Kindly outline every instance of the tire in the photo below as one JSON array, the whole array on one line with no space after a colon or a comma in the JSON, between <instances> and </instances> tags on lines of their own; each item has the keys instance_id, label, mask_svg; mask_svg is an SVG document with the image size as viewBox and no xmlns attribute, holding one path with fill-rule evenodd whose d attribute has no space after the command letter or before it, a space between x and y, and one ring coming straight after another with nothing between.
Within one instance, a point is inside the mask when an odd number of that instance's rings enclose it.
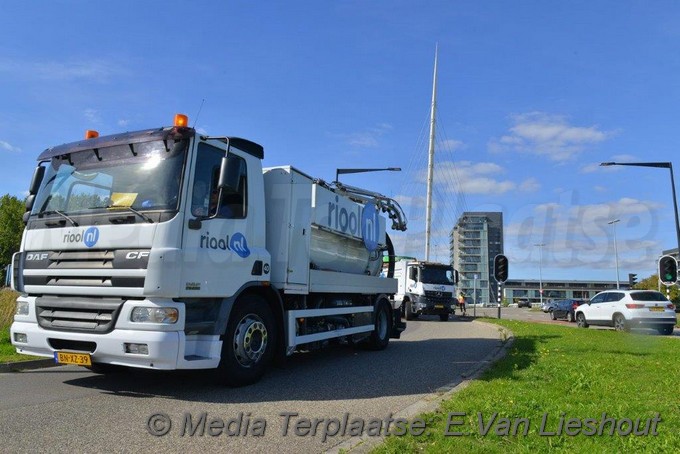
<instances>
[{"instance_id":1,"label":"tire","mask_svg":"<svg viewBox=\"0 0 680 454\"><path fill-rule=\"evenodd\" d=\"M551 311L550 313L552 321L553 320L557 320L557 317L555 313L553 312L555 311Z\"/></svg>"},{"instance_id":2,"label":"tire","mask_svg":"<svg viewBox=\"0 0 680 454\"><path fill-rule=\"evenodd\" d=\"M663 335L672 335L674 330L674 328L672 325L668 325L666 326L662 326L657 329L660 334Z\"/></svg>"},{"instance_id":3,"label":"tire","mask_svg":"<svg viewBox=\"0 0 680 454\"><path fill-rule=\"evenodd\" d=\"M124 370L124 366L119 366L110 364L102 363L95 363L93 362L91 366L85 366L87 369L96 374L105 375L110 375L120 373Z\"/></svg>"},{"instance_id":4,"label":"tire","mask_svg":"<svg viewBox=\"0 0 680 454\"><path fill-rule=\"evenodd\" d=\"M576 316L576 322L578 327L581 328L588 328L589 326L583 313L578 313Z\"/></svg>"},{"instance_id":5,"label":"tire","mask_svg":"<svg viewBox=\"0 0 680 454\"><path fill-rule=\"evenodd\" d=\"M448 313L446 314L441 314L439 315L440 321L445 322L449 320L449 315Z\"/></svg>"},{"instance_id":6,"label":"tire","mask_svg":"<svg viewBox=\"0 0 680 454\"><path fill-rule=\"evenodd\" d=\"M384 350L389 343L391 329L390 328L391 313L389 304L383 298L377 302L374 314L374 328L370 336L364 344L362 344L366 349L375 351Z\"/></svg>"},{"instance_id":7,"label":"tire","mask_svg":"<svg viewBox=\"0 0 680 454\"><path fill-rule=\"evenodd\" d=\"M624 316L620 314L615 314L613 318L613 322L614 328L617 331L628 331L629 329L626 321Z\"/></svg>"},{"instance_id":8,"label":"tire","mask_svg":"<svg viewBox=\"0 0 680 454\"><path fill-rule=\"evenodd\" d=\"M412 309L412 304L410 300L407 300L403 303L405 307L405 318L408 320L413 320L415 319L419 316L413 312Z\"/></svg>"},{"instance_id":9,"label":"tire","mask_svg":"<svg viewBox=\"0 0 680 454\"><path fill-rule=\"evenodd\" d=\"M568 321L572 323L575 322L575 317L573 312L569 312L568 315Z\"/></svg>"},{"instance_id":10,"label":"tire","mask_svg":"<svg viewBox=\"0 0 680 454\"><path fill-rule=\"evenodd\" d=\"M218 368L218 376L220 381L228 386L237 387L252 384L260 380L272 361L276 347L277 332L274 317L271 310L265 301L257 296L247 296L238 300L230 315L222 345L221 358Z\"/></svg>"}]
</instances>

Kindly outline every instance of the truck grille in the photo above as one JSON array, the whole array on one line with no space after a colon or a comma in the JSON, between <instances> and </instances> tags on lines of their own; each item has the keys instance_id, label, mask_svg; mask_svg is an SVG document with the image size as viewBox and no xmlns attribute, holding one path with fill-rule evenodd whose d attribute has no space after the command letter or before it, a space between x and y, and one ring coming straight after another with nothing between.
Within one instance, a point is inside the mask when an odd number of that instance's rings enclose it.
<instances>
[{"instance_id":1,"label":"truck grille","mask_svg":"<svg viewBox=\"0 0 680 454\"><path fill-rule=\"evenodd\" d=\"M452 299L452 293L450 292L434 291L430 290L426 290L425 295L429 300L442 303L450 303Z\"/></svg>"},{"instance_id":2,"label":"truck grille","mask_svg":"<svg viewBox=\"0 0 680 454\"><path fill-rule=\"evenodd\" d=\"M24 252L23 286L34 286L33 293L51 293L45 288L72 287L117 288L121 287L142 289L144 285L149 253L148 250L97 250ZM34 287L44 287L39 289Z\"/></svg>"},{"instance_id":3,"label":"truck grille","mask_svg":"<svg viewBox=\"0 0 680 454\"><path fill-rule=\"evenodd\" d=\"M44 328L52 330L103 333L110 332L113 328L121 307L124 303L124 299L99 299L72 297L37 297L36 302L36 311L39 325Z\"/></svg>"}]
</instances>

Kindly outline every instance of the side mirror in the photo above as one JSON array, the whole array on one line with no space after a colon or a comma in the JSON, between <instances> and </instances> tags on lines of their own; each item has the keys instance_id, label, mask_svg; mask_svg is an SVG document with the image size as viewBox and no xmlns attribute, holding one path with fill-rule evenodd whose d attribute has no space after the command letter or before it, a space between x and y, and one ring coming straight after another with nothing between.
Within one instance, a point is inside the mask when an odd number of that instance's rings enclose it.
<instances>
[{"instance_id":1,"label":"side mirror","mask_svg":"<svg viewBox=\"0 0 680 454\"><path fill-rule=\"evenodd\" d=\"M237 192L240 178L240 165L230 165L228 153L226 156L222 157L218 182L218 188L222 189L226 189L231 192Z\"/></svg>"},{"instance_id":2,"label":"side mirror","mask_svg":"<svg viewBox=\"0 0 680 454\"><path fill-rule=\"evenodd\" d=\"M37 193L44 176L45 172L45 167L39 165L35 170L29 187L29 194L32 195L38 194Z\"/></svg>"},{"instance_id":3,"label":"side mirror","mask_svg":"<svg viewBox=\"0 0 680 454\"><path fill-rule=\"evenodd\" d=\"M417 281L417 272L416 268L413 268L413 267L409 269L408 277L412 280Z\"/></svg>"},{"instance_id":4,"label":"side mirror","mask_svg":"<svg viewBox=\"0 0 680 454\"><path fill-rule=\"evenodd\" d=\"M26 212L30 212L32 210L35 200L35 195L36 194L32 193L26 198L25 205Z\"/></svg>"}]
</instances>

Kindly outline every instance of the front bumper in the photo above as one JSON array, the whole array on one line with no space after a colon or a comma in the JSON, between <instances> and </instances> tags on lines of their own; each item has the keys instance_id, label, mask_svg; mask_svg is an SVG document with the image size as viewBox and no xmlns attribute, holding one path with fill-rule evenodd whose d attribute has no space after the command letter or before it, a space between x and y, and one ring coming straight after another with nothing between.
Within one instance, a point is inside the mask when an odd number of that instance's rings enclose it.
<instances>
[{"instance_id":1,"label":"front bumper","mask_svg":"<svg viewBox=\"0 0 680 454\"><path fill-rule=\"evenodd\" d=\"M110 331L102 334L90 332L46 329L39 325L35 311L35 297L20 297L19 299L29 302L30 312L25 316L16 316L10 330L11 340L18 353L53 358L56 351L68 351L91 354L91 362L141 368L166 370L181 369L201 369L216 368L219 363L222 342L217 335L186 335L184 331L184 304L165 300L138 300L124 302L114 328ZM180 317L176 324L168 325L130 322L130 314L133 308L142 306L147 307L177 307ZM126 343L147 345L148 354L128 353L125 347ZM16 333L25 335L27 342L16 342Z\"/></svg>"},{"instance_id":2,"label":"front bumper","mask_svg":"<svg viewBox=\"0 0 680 454\"><path fill-rule=\"evenodd\" d=\"M451 299L445 302L440 300L435 300L422 296L420 296L415 298L412 306L415 313L423 315L430 315L453 314L455 313L455 303Z\"/></svg>"}]
</instances>

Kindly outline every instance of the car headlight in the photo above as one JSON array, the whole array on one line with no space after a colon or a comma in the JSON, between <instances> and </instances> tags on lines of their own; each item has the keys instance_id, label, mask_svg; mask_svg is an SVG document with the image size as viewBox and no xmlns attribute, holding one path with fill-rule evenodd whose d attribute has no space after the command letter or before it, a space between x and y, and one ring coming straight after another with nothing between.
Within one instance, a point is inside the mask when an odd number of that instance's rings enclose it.
<instances>
[{"instance_id":1,"label":"car headlight","mask_svg":"<svg viewBox=\"0 0 680 454\"><path fill-rule=\"evenodd\" d=\"M16 308L15 315L21 316L25 316L29 314L29 303L25 301L17 301L16 304Z\"/></svg>"},{"instance_id":2,"label":"car headlight","mask_svg":"<svg viewBox=\"0 0 680 454\"><path fill-rule=\"evenodd\" d=\"M173 324L177 322L178 318L178 311L176 308L166 307L152 308L154 307L135 307L131 314L131 322L163 323L161 324Z\"/></svg>"}]
</instances>

